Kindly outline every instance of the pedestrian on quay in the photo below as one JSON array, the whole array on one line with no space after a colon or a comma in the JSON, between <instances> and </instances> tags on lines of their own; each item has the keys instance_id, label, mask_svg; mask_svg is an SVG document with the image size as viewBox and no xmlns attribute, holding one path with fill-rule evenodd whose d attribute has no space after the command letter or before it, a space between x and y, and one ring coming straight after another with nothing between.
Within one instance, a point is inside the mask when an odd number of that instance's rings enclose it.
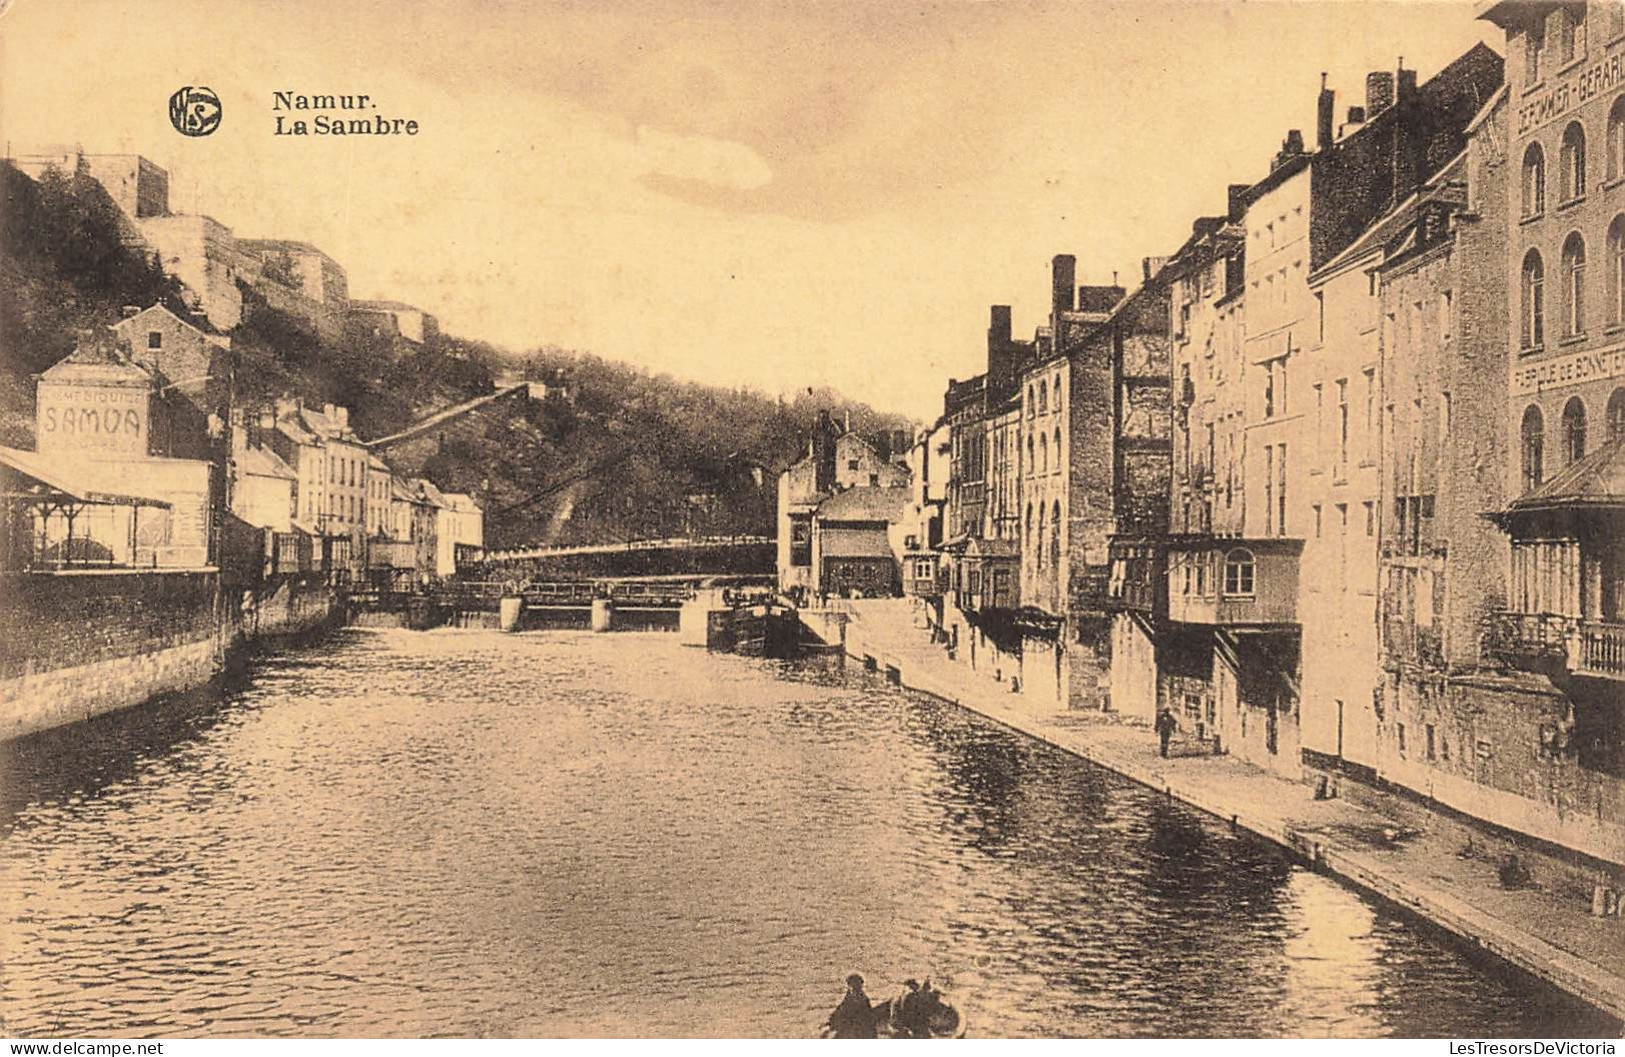
<instances>
[{"instance_id":1,"label":"pedestrian on quay","mask_svg":"<svg viewBox=\"0 0 1625 1057\"><path fill-rule=\"evenodd\" d=\"M1168 757L1171 738L1177 727L1177 722L1171 710L1164 708L1159 711L1155 720L1155 727L1159 740L1160 755L1164 758Z\"/></svg>"}]
</instances>

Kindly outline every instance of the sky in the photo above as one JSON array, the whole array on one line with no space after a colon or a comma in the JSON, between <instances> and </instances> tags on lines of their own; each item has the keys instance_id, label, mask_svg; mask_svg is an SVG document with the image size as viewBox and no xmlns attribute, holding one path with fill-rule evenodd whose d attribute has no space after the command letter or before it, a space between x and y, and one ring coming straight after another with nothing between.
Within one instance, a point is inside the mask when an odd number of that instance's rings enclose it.
<instances>
[{"instance_id":1,"label":"sky","mask_svg":"<svg viewBox=\"0 0 1625 1057\"><path fill-rule=\"evenodd\" d=\"M945 381L981 371L989 304L1013 304L1018 336L1044 322L1053 254L1076 254L1079 283L1136 282L1142 258L1176 250L1196 216L1223 211L1226 184L1259 180L1290 127L1311 141L1321 72L1338 93L1338 113L1363 102L1365 72L1405 64L1424 80L1476 42L1501 43L1468 0L1024 2L582 0L578 2L301 0L0 0L0 136L13 154L51 143L146 155L170 172L172 212L205 212L242 235L314 242L347 268L351 297L404 299L436 314L447 330L519 350L552 343L695 380L785 394L820 385L926 421L939 413ZM369 94L379 116L416 119L418 136L277 137L273 92ZM169 126L167 97L181 85L209 85L222 99L224 118L214 135L186 139Z\"/></svg>"}]
</instances>

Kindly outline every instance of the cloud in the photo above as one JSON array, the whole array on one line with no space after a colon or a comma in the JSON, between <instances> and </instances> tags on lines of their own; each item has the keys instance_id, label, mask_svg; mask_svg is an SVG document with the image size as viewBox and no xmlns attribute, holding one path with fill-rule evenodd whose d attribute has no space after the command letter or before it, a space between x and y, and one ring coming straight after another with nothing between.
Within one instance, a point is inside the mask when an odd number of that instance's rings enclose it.
<instances>
[{"instance_id":1,"label":"cloud","mask_svg":"<svg viewBox=\"0 0 1625 1057\"><path fill-rule=\"evenodd\" d=\"M694 181L736 191L750 191L767 185L773 179L773 171L764 159L748 146L740 143L703 136L678 134L647 126L638 126L636 136L640 160L647 168L647 174L682 181Z\"/></svg>"}]
</instances>

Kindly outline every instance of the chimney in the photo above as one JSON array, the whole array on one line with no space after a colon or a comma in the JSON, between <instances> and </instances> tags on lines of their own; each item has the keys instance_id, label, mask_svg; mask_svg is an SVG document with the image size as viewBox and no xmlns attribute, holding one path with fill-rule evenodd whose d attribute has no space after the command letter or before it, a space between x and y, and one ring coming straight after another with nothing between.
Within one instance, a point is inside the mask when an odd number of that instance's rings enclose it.
<instances>
[{"instance_id":1,"label":"chimney","mask_svg":"<svg viewBox=\"0 0 1625 1057\"><path fill-rule=\"evenodd\" d=\"M1413 100L1417 91L1417 70L1403 68L1403 60L1401 56L1398 74L1397 101L1402 104Z\"/></svg>"},{"instance_id":2,"label":"chimney","mask_svg":"<svg viewBox=\"0 0 1625 1057\"><path fill-rule=\"evenodd\" d=\"M1335 94L1327 85L1327 73L1321 72L1321 86L1318 98L1317 117L1317 150L1325 150L1332 144L1335 107Z\"/></svg>"},{"instance_id":3,"label":"chimney","mask_svg":"<svg viewBox=\"0 0 1625 1057\"><path fill-rule=\"evenodd\" d=\"M1373 120L1383 111L1392 105L1394 100L1394 75L1385 71L1374 71L1367 74L1366 83L1366 120Z\"/></svg>"},{"instance_id":4,"label":"chimney","mask_svg":"<svg viewBox=\"0 0 1625 1057\"><path fill-rule=\"evenodd\" d=\"M300 402L297 397L285 395L276 398L274 408L276 418L289 417L297 415L300 409Z\"/></svg>"},{"instance_id":5,"label":"chimney","mask_svg":"<svg viewBox=\"0 0 1625 1057\"><path fill-rule=\"evenodd\" d=\"M1228 219L1232 221L1239 221L1244 216L1247 206L1247 194L1251 186L1247 184L1229 184L1227 191L1227 211Z\"/></svg>"},{"instance_id":6,"label":"chimney","mask_svg":"<svg viewBox=\"0 0 1625 1057\"><path fill-rule=\"evenodd\" d=\"M1076 260L1074 256L1069 254L1058 254L1052 258L1052 314L1057 320L1061 313L1073 310L1075 306L1075 286Z\"/></svg>"},{"instance_id":7,"label":"chimney","mask_svg":"<svg viewBox=\"0 0 1625 1057\"><path fill-rule=\"evenodd\" d=\"M1304 153L1304 139L1300 129L1290 129L1283 146L1286 153L1290 156Z\"/></svg>"},{"instance_id":8,"label":"chimney","mask_svg":"<svg viewBox=\"0 0 1625 1057\"><path fill-rule=\"evenodd\" d=\"M348 418L349 408L346 406L337 406L334 410L338 425L341 430L348 430Z\"/></svg>"},{"instance_id":9,"label":"chimney","mask_svg":"<svg viewBox=\"0 0 1625 1057\"><path fill-rule=\"evenodd\" d=\"M1000 388L1009 382L1014 366L1010 347L1012 334L1011 309L1009 305L992 305L990 309L990 321L987 333L987 351L986 366L989 384Z\"/></svg>"}]
</instances>

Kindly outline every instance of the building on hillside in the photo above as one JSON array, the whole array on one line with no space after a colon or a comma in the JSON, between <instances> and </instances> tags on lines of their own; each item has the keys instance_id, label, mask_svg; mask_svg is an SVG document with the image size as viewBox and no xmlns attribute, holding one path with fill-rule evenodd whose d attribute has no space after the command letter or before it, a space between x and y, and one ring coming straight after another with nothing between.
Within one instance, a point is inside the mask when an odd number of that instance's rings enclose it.
<instances>
[{"instance_id":1,"label":"building on hillside","mask_svg":"<svg viewBox=\"0 0 1625 1057\"><path fill-rule=\"evenodd\" d=\"M454 574L459 566L481 560L484 546L484 519L483 510L472 496L465 493L441 492L447 508L444 523L444 533L441 537L438 566L439 575L446 576Z\"/></svg>"},{"instance_id":2,"label":"building on hillside","mask_svg":"<svg viewBox=\"0 0 1625 1057\"><path fill-rule=\"evenodd\" d=\"M12 156L8 159L19 170L38 181L50 169L69 177L86 176L99 183L124 215L126 238L133 242L139 239L134 220L167 215L169 208L169 177L167 171L145 157L134 154L88 154L79 146L50 145Z\"/></svg>"},{"instance_id":3,"label":"building on hillside","mask_svg":"<svg viewBox=\"0 0 1625 1057\"><path fill-rule=\"evenodd\" d=\"M835 440L835 489L842 490L857 487L876 487L887 488L900 487L907 484L907 467L884 457L876 446L849 428Z\"/></svg>"},{"instance_id":4,"label":"building on hillside","mask_svg":"<svg viewBox=\"0 0 1625 1057\"><path fill-rule=\"evenodd\" d=\"M813 591L816 578L812 549L812 521L818 504L834 491L836 476L836 448L837 428L827 412L820 411L814 423L805 454L778 476L776 531L778 587L783 592Z\"/></svg>"},{"instance_id":5,"label":"building on hillside","mask_svg":"<svg viewBox=\"0 0 1625 1057\"><path fill-rule=\"evenodd\" d=\"M236 361L228 336L208 332L176 314L160 303L141 310L125 308L125 317L112 328L129 348L132 359L163 379L161 387L164 394L172 394L177 412L189 405L194 421L190 428L194 435L220 431L228 417L234 400ZM216 426L210 430L211 415Z\"/></svg>"},{"instance_id":6,"label":"building on hillside","mask_svg":"<svg viewBox=\"0 0 1625 1057\"><path fill-rule=\"evenodd\" d=\"M387 300L352 300L348 302L348 312L351 322L378 336L398 337L415 344L420 345L438 335L439 327L436 317L421 309L403 302Z\"/></svg>"},{"instance_id":7,"label":"building on hillside","mask_svg":"<svg viewBox=\"0 0 1625 1057\"><path fill-rule=\"evenodd\" d=\"M238 239L236 248L257 261L258 267L251 283L256 293L265 299L270 306L300 318L311 325L326 341L337 342L343 338L349 305L347 275L342 266L325 252L306 242L284 239Z\"/></svg>"},{"instance_id":8,"label":"building on hillside","mask_svg":"<svg viewBox=\"0 0 1625 1057\"><path fill-rule=\"evenodd\" d=\"M190 307L203 314L217 330L228 331L237 326L243 319L242 285L253 285L258 276L259 262L241 249L231 229L205 214L166 214L142 218L139 224L140 238L153 249L163 269L183 284Z\"/></svg>"},{"instance_id":9,"label":"building on hillside","mask_svg":"<svg viewBox=\"0 0 1625 1057\"><path fill-rule=\"evenodd\" d=\"M231 476L230 511L245 523L277 533L293 532L298 499L298 474L270 448L250 444L247 425L236 423L233 427L232 455L227 469Z\"/></svg>"},{"instance_id":10,"label":"building on hillside","mask_svg":"<svg viewBox=\"0 0 1625 1057\"><path fill-rule=\"evenodd\" d=\"M905 595L925 599L933 604L933 619L939 623L941 616L937 604L942 592L942 570L939 550L944 539L944 517L951 440L946 425L940 420L933 427L920 431L908 453L911 495L904 540L903 590Z\"/></svg>"},{"instance_id":11,"label":"building on hillside","mask_svg":"<svg viewBox=\"0 0 1625 1057\"><path fill-rule=\"evenodd\" d=\"M74 351L39 376L36 395L36 452L6 451L7 474L16 488L8 513L12 556L34 564L78 564L202 568L217 562L221 482L215 464L209 460L171 457L175 451L209 450L210 438L193 434L194 423L165 388L164 376L132 361L117 334L110 327L82 333Z\"/></svg>"},{"instance_id":12,"label":"building on hillside","mask_svg":"<svg viewBox=\"0 0 1625 1057\"><path fill-rule=\"evenodd\" d=\"M814 592L835 597L890 597L901 593L901 565L904 554L910 491L906 484L893 486L859 486L837 491L819 503L813 516L811 550Z\"/></svg>"}]
</instances>

